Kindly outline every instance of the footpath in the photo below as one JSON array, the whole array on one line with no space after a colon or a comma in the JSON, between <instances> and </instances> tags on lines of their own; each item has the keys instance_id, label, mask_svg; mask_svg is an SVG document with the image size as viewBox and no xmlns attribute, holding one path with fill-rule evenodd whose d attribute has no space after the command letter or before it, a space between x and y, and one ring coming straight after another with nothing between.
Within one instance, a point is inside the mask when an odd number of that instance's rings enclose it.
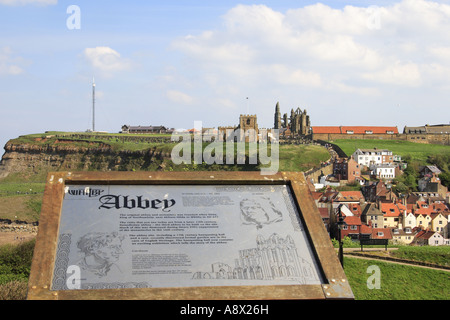
<instances>
[{"instance_id":1,"label":"footpath","mask_svg":"<svg viewBox=\"0 0 450 320\"><path fill-rule=\"evenodd\" d=\"M344 248L344 255L345 255L357 258L372 260L381 260L385 262L402 264L407 265L419 267L429 268L437 270L445 271L450 272L450 266L444 266L436 264L426 262L418 261L396 258L386 255L386 250L378 248L364 248L362 252L360 248ZM397 250L397 248L388 248L388 252L391 251Z\"/></svg>"}]
</instances>

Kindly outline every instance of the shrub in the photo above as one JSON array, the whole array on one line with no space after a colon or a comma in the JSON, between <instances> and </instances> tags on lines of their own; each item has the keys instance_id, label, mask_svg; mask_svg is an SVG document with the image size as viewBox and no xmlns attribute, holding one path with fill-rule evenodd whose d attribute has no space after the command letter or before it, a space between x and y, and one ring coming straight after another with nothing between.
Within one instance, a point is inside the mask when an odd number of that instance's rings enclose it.
<instances>
[{"instance_id":1,"label":"shrub","mask_svg":"<svg viewBox=\"0 0 450 320\"><path fill-rule=\"evenodd\" d=\"M25 300L27 295L27 282L25 281L19 281L15 280L2 285L0 285L0 300Z\"/></svg>"},{"instance_id":2,"label":"shrub","mask_svg":"<svg viewBox=\"0 0 450 320\"><path fill-rule=\"evenodd\" d=\"M0 248L0 285L13 280L27 280L30 274L31 264L35 242L35 240L30 240L32 241L25 242L18 245L5 245Z\"/></svg>"}]
</instances>

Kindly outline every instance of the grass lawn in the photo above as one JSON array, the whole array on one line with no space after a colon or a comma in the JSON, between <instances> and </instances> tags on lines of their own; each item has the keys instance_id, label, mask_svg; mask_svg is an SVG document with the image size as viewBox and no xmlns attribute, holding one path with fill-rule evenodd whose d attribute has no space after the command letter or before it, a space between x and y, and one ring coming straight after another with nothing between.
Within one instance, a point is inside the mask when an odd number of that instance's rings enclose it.
<instances>
[{"instance_id":1,"label":"grass lawn","mask_svg":"<svg viewBox=\"0 0 450 320\"><path fill-rule=\"evenodd\" d=\"M418 247L404 246L399 246L398 250L392 251L391 255L396 258L412 260L431 263L446 266L450 265L450 246L422 246Z\"/></svg>"},{"instance_id":2,"label":"grass lawn","mask_svg":"<svg viewBox=\"0 0 450 320\"><path fill-rule=\"evenodd\" d=\"M416 160L422 162L426 162L428 156L432 154L450 154L450 146L437 145L431 144L423 144L406 141L390 140L372 140L346 139L344 140L336 140L332 142L337 145L349 156L357 149L370 149L374 148L381 149L387 149L393 152L393 154L402 156L403 157L409 155L412 160Z\"/></svg>"},{"instance_id":3,"label":"grass lawn","mask_svg":"<svg viewBox=\"0 0 450 320\"><path fill-rule=\"evenodd\" d=\"M378 260L368 260L348 257L344 257L344 270L348 279L356 300L450 300L450 272L435 270L418 267L383 262ZM380 272L380 289L370 289L367 283L374 284L372 276L376 274L369 269L370 266L375 266L379 268Z\"/></svg>"}]
</instances>

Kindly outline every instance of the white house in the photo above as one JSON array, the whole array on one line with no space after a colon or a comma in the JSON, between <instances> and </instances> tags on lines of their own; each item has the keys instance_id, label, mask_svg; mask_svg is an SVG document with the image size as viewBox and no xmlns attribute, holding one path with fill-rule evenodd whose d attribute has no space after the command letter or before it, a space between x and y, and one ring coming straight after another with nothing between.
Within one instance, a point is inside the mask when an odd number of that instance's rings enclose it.
<instances>
[{"instance_id":1,"label":"white house","mask_svg":"<svg viewBox=\"0 0 450 320\"><path fill-rule=\"evenodd\" d=\"M373 164L369 166L370 171L371 169L371 174L379 179L394 179L395 177L395 168L396 166L392 164L387 163L385 164Z\"/></svg>"},{"instance_id":2,"label":"white house","mask_svg":"<svg viewBox=\"0 0 450 320\"><path fill-rule=\"evenodd\" d=\"M443 245L448 245L449 243L448 239L445 239L442 235L435 231L428 230L424 230L415 235L415 240L414 240L417 244L422 245L436 246Z\"/></svg>"},{"instance_id":3,"label":"white house","mask_svg":"<svg viewBox=\"0 0 450 320\"><path fill-rule=\"evenodd\" d=\"M403 227L406 228L415 228L417 225L416 217L412 212L406 213L406 211L404 212Z\"/></svg>"},{"instance_id":4,"label":"white house","mask_svg":"<svg viewBox=\"0 0 450 320\"><path fill-rule=\"evenodd\" d=\"M392 163L394 158L392 152L386 149L379 149L375 148L373 149L358 149L354 152L352 156L358 164L363 165L368 167L372 164Z\"/></svg>"}]
</instances>

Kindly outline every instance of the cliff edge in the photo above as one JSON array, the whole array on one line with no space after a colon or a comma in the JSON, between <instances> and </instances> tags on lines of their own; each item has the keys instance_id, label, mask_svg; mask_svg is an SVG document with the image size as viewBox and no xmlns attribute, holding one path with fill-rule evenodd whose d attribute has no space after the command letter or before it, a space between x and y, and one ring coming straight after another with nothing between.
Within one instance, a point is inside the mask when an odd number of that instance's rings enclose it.
<instances>
[{"instance_id":1,"label":"cliff edge","mask_svg":"<svg viewBox=\"0 0 450 320\"><path fill-rule=\"evenodd\" d=\"M55 135L37 134L24 136L9 140L4 147L5 152L0 162L0 179L5 178L11 174L16 173L26 176L33 175L44 175L50 171L74 170L81 171L89 170L102 171L134 170L156 170L165 160L170 159L170 151L167 147L167 141L156 141L143 138L135 141L121 140L117 137L109 136L101 137L101 141L94 136L80 135Z\"/></svg>"}]
</instances>

